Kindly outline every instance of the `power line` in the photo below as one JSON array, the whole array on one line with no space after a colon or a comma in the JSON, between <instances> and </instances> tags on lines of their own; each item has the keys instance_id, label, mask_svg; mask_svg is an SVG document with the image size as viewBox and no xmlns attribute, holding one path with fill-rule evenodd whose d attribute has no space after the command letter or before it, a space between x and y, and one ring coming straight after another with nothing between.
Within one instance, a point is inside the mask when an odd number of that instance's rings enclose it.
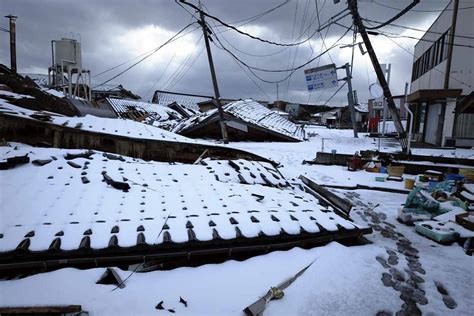
<instances>
[{"instance_id":1,"label":"power line","mask_svg":"<svg viewBox=\"0 0 474 316\"><path fill-rule=\"evenodd\" d=\"M158 78L147 92L144 97L144 99L148 99L147 98L159 81L160 81L164 74L167 70L171 63L174 59L176 55L173 55L171 59L168 62L163 71Z\"/></svg>"},{"instance_id":2,"label":"power line","mask_svg":"<svg viewBox=\"0 0 474 316\"><path fill-rule=\"evenodd\" d=\"M238 33L259 41L269 44L280 46L288 46L288 47L301 45L313 37L316 33L321 31L322 28L317 29L311 36L301 41L293 43L280 43L273 41L264 39L259 37L240 30L234 26L231 25L223 21L219 18L208 13L203 11L193 4L183 1L181 3L185 4L200 12L202 11L203 15L218 22L222 25L237 32ZM348 9L345 9L338 14L339 15ZM344 16L339 19L346 17ZM324 28L328 26L326 25Z\"/></svg>"},{"instance_id":3,"label":"power line","mask_svg":"<svg viewBox=\"0 0 474 316\"><path fill-rule=\"evenodd\" d=\"M415 54L410 51L395 41L390 37L384 34L381 34L387 38L399 47L403 49L405 51L412 56L416 58ZM471 85L464 82L448 74L449 77L470 88L471 88ZM446 73L434 67L433 69L439 72L444 75L446 75Z\"/></svg>"},{"instance_id":4,"label":"power line","mask_svg":"<svg viewBox=\"0 0 474 316\"><path fill-rule=\"evenodd\" d=\"M411 9L418 4L420 0L413 0L413 2L406 7L397 14L390 19L383 23L376 26L366 27L368 26L364 27L368 30L373 30L378 29L396 20L405 14Z\"/></svg>"},{"instance_id":5,"label":"power line","mask_svg":"<svg viewBox=\"0 0 474 316\"><path fill-rule=\"evenodd\" d=\"M391 24L387 24L390 26L412 30L427 33L441 35L445 34L444 33L435 31L425 30L417 28L390 23ZM470 39L474 39L474 36L463 35L459 34L454 34L455 37ZM382 23L382 22L370 19L365 18L362 20L369 22L378 23Z\"/></svg>"},{"instance_id":6,"label":"power line","mask_svg":"<svg viewBox=\"0 0 474 316\"><path fill-rule=\"evenodd\" d=\"M151 56L158 51L163 47L172 42L180 38L180 37L177 36L179 35L185 30L192 25L193 25L197 22L193 22L184 27L169 39L166 41L161 45L145 56L113 77L94 87L92 88L96 88L102 86L107 83L120 76L140 63ZM186 35L188 34L185 34L181 36L181 37Z\"/></svg>"},{"instance_id":7,"label":"power line","mask_svg":"<svg viewBox=\"0 0 474 316\"><path fill-rule=\"evenodd\" d=\"M410 10L413 12L423 12L427 13L432 12L436 12L451 11L454 9L450 9L447 8L443 9L430 10L414 9ZM401 10L400 8L392 7L392 6L381 3L375 0L372 0L372 2L380 6L388 8L395 10ZM468 7L458 8L458 10L470 9L474 8L474 6L472 6ZM449 6L449 3L448 4Z\"/></svg>"},{"instance_id":8,"label":"power line","mask_svg":"<svg viewBox=\"0 0 474 316\"><path fill-rule=\"evenodd\" d=\"M103 71L91 77L92 78L94 78L111 71L120 67L128 63L152 52L158 48L159 47L155 47L155 48L136 56L128 60L110 68ZM200 27L196 27L195 29L189 31L182 35L184 36L197 30Z\"/></svg>"},{"instance_id":9,"label":"power line","mask_svg":"<svg viewBox=\"0 0 474 316\"><path fill-rule=\"evenodd\" d=\"M252 17L243 19L238 21L233 22L230 24L236 24L244 21L248 21L252 22L268 14L289 3L289 0L286 0L280 4L270 9L263 12Z\"/></svg>"},{"instance_id":10,"label":"power line","mask_svg":"<svg viewBox=\"0 0 474 316\"><path fill-rule=\"evenodd\" d=\"M380 30L376 32L371 31L372 35L376 36L380 34L386 36L390 35L396 38L406 38L420 41L432 43L436 43L438 41L425 39L423 38L419 38L407 35L403 35L396 33L385 31L380 31ZM469 48L474 48L474 45L460 44L453 43L453 46ZM338 25L345 28L349 28L337 22L334 23Z\"/></svg>"},{"instance_id":11,"label":"power line","mask_svg":"<svg viewBox=\"0 0 474 316\"><path fill-rule=\"evenodd\" d=\"M425 39L423 38L419 38L407 35L403 35L391 32L383 31L378 31L378 33L383 35L386 36L392 36L396 38L404 38L416 40L424 42L435 43L438 41ZM454 46L468 48L474 48L474 46L473 45L461 44L453 43L452 45Z\"/></svg>"},{"instance_id":12,"label":"power line","mask_svg":"<svg viewBox=\"0 0 474 316\"><path fill-rule=\"evenodd\" d=\"M279 70L270 70L251 66L246 63L240 59L234 54L224 46L223 46L218 37L214 33L214 36L219 44L215 46L226 51L248 69L255 77L264 82L269 83L278 83L282 82L286 80L291 76L292 76L294 72L302 68L319 58L338 45L337 43L343 38L344 38L351 29L350 28L344 32L341 37L338 38L334 44L323 52L316 56L312 58L308 61L302 64L297 67L291 69ZM254 70L258 71L267 72L291 72L287 76L280 80L273 81L264 79L255 73Z\"/></svg>"},{"instance_id":13,"label":"power line","mask_svg":"<svg viewBox=\"0 0 474 316\"><path fill-rule=\"evenodd\" d=\"M347 83L347 81L343 81L345 82L340 86L339 87L330 97L323 105L324 106L328 104L337 94Z\"/></svg>"}]
</instances>

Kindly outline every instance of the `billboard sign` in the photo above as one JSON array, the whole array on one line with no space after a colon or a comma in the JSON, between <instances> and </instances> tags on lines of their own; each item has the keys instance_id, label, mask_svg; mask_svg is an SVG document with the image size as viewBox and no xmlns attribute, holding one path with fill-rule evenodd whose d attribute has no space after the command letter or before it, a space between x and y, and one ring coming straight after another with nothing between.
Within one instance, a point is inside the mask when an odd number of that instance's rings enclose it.
<instances>
[{"instance_id":1,"label":"billboard sign","mask_svg":"<svg viewBox=\"0 0 474 316\"><path fill-rule=\"evenodd\" d=\"M304 71L305 75L305 81L309 92L335 87L339 86L338 85L337 73L335 64L330 64L324 66L308 69Z\"/></svg>"}]
</instances>

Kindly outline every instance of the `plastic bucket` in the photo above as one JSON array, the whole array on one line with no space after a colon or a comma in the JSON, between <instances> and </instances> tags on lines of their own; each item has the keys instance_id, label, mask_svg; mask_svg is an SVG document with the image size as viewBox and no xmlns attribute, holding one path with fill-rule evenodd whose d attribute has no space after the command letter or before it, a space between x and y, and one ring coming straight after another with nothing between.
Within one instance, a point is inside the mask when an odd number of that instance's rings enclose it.
<instances>
[{"instance_id":1,"label":"plastic bucket","mask_svg":"<svg viewBox=\"0 0 474 316\"><path fill-rule=\"evenodd\" d=\"M415 180L413 179L405 179L405 183L404 185L405 189L411 189L409 190L413 189L415 184Z\"/></svg>"}]
</instances>

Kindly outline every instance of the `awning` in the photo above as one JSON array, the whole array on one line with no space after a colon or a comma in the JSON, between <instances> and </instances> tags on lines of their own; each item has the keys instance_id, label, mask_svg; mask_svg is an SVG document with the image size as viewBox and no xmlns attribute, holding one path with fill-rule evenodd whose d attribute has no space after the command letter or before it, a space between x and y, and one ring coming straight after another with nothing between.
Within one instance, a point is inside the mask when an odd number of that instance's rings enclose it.
<instances>
[{"instance_id":1,"label":"awning","mask_svg":"<svg viewBox=\"0 0 474 316\"><path fill-rule=\"evenodd\" d=\"M461 113L474 113L474 92L472 92L467 96L459 103L458 107Z\"/></svg>"},{"instance_id":2,"label":"awning","mask_svg":"<svg viewBox=\"0 0 474 316\"><path fill-rule=\"evenodd\" d=\"M448 98L456 98L461 95L462 91L461 89L425 89L423 90L419 90L412 93L407 96L407 102L411 102L434 101L447 99Z\"/></svg>"}]
</instances>

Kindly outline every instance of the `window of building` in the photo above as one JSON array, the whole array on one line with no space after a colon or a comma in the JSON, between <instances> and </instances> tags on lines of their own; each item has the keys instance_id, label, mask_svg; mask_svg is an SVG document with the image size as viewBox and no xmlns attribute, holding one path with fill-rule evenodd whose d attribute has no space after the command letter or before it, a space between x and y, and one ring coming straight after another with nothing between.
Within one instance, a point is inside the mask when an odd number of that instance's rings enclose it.
<instances>
[{"instance_id":1,"label":"window of building","mask_svg":"<svg viewBox=\"0 0 474 316\"><path fill-rule=\"evenodd\" d=\"M449 36L450 28L445 33L438 38L418 59L414 62L412 72L412 82L420 77L427 72L435 67L447 58L448 50Z\"/></svg>"}]
</instances>

